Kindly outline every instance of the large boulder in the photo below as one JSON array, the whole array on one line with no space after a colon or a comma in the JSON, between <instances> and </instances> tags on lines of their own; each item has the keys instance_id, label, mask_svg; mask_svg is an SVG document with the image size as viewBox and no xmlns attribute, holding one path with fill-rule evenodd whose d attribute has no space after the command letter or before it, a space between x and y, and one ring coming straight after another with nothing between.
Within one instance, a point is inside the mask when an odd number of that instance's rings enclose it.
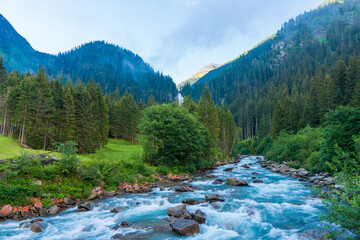
<instances>
[{"instance_id":1,"label":"large boulder","mask_svg":"<svg viewBox=\"0 0 360 240\"><path fill-rule=\"evenodd\" d=\"M245 180L241 180L234 178L228 178L226 182L227 185L236 186L248 186L248 184Z\"/></svg>"},{"instance_id":2,"label":"large boulder","mask_svg":"<svg viewBox=\"0 0 360 240\"><path fill-rule=\"evenodd\" d=\"M178 219L171 223L171 227L174 232L179 234L182 235L191 235L195 234L200 233L200 230L199 225L196 221L184 219Z\"/></svg>"},{"instance_id":3,"label":"large boulder","mask_svg":"<svg viewBox=\"0 0 360 240\"><path fill-rule=\"evenodd\" d=\"M167 209L167 215L170 217L178 218L191 219L191 216L187 210L185 205L178 205L178 206L170 208Z\"/></svg>"},{"instance_id":4,"label":"large boulder","mask_svg":"<svg viewBox=\"0 0 360 240\"><path fill-rule=\"evenodd\" d=\"M8 217L13 213L13 209L10 204L6 205L0 210L0 217L3 218Z\"/></svg>"}]
</instances>

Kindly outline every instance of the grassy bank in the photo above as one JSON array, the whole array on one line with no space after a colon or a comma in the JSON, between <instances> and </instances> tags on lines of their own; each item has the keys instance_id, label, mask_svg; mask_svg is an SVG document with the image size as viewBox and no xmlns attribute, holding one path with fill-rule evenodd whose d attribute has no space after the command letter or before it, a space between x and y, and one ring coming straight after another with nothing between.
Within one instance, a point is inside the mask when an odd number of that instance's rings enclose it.
<instances>
[{"instance_id":1,"label":"grassy bank","mask_svg":"<svg viewBox=\"0 0 360 240\"><path fill-rule=\"evenodd\" d=\"M44 151L40 150L35 150L22 148L16 140L11 138L0 135L0 159L4 159L12 157L17 157L21 155L23 153L33 154L37 154L44 153Z\"/></svg>"},{"instance_id":2,"label":"grassy bank","mask_svg":"<svg viewBox=\"0 0 360 240\"><path fill-rule=\"evenodd\" d=\"M108 144L94 154L89 154L83 155L75 154L76 151L75 146L63 146L61 152L51 153L51 156L56 156L55 162L51 157L46 157L39 155L42 153L49 153L44 151L27 149L20 147L16 140L2 136L0 136L0 159L4 159L0 167L1 180L0 181L0 204L25 204L29 203L31 197L40 197L44 199L59 198L70 196L77 198L87 198L91 192L90 191L93 187L101 185L106 189L111 190L115 190L120 183L128 181L132 182L137 181L151 181L151 175L155 171L143 162L142 153L142 146L133 144L122 140L109 139Z\"/></svg>"}]
</instances>

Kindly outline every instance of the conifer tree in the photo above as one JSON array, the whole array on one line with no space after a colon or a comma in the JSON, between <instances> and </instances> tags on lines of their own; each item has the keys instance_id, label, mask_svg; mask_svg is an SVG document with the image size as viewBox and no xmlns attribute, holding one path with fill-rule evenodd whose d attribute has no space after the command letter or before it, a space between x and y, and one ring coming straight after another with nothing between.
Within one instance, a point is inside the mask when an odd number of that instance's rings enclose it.
<instances>
[{"instance_id":1,"label":"conifer tree","mask_svg":"<svg viewBox=\"0 0 360 240\"><path fill-rule=\"evenodd\" d=\"M76 118L74 97L73 96L71 87L71 83L67 82L69 83L65 86L64 101L64 121L66 128L65 130L64 128L64 138L63 142L65 142L70 141L75 139Z\"/></svg>"},{"instance_id":2,"label":"conifer tree","mask_svg":"<svg viewBox=\"0 0 360 240\"><path fill-rule=\"evenodd\" d=\"M152 93L148 99L146 106L147 107L149 107L155 105L156 103L155 99L153 94Z\"/></svg>"},{"instance_id":3,"label":"conifer tree","mask_svg":"<svg viewBox=\"0 0 360 240\"><path fill-rule=\"evenodd\" d=\"M356 62L354 58L352 57L351 57L349 62L349 66L347 69L345 82L344 95L345 93L344 100L344 104L348 104L349 103L351 99L352 93L356 84Z\"/></svg>"},{"instance_id":4,"label":"conifer tree","mask_svg":"<svg viewBox=\"0 0 360 240\"><path fill-rule=\"evenodd\" d=\"M350 104L351 106L356 107L360 107L360 81L358 82L357 82L353 92L352 97Z\"/></svg>"},{"instance_id":5,"label":"conifer tree","mask_svg":"<svg viewBox=\"0 0 360 240\"><path fill-rule=\"evenodd\" d=\"M200 121L202 122L209 131L213 140L214 144L218 144L219 138L220 127L219 124L219 119L217 109L212 99L210 91L208 86L206 84L203 94L200 99L198 106L198 113Z\"/></svg>"}]
</instances>

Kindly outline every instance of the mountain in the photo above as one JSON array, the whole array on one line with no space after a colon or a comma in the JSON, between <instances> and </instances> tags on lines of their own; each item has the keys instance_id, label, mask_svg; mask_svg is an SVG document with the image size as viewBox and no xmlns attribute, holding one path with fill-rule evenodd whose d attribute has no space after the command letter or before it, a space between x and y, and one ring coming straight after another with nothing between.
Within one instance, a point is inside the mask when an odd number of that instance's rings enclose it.
<instances>
[{"instance_id":1,"label":"mountain","mask_svg":"<svg viewBox=\"0 0 360 240\"><path fill-rule=\"evenodd\" d=\"M177 85L177 88L180 89L184 86L190 84L188 85L192 85L198 81L198 80L211 71L221 66L219 65L221 64L217 64L211 63L213 64L209 64L200 69L198 72L189 78L183 81Z\"/></svg>"},{"instance_id":2,"label":"mountain","mask_svg":"<svg viewBox=\"0 0 360 240\"><path fill-rule=\"evenodd\" d=\"M360 56L360 0L346 0L344 1L327 1L317 8L296 17L283 24L282 28L274 35L265 40L252 49L219 68L209 72L190 87L184 87L181 92L185 95L190 95L194 98L198 98L203 91L205 84L209 86L214 100L219 103L225 103L235 115L237 123L242 129L243 138L258 136L264 137L273 132L276 113L280 113L280 107L284 105L282 118L292 116L292 119L288 119L289 131L296 131L308 124L315 126L320 124L326 111L340 105L349 104L356 85L355 77L349 76L360 76L360 61L356 64ZM358 73L347 73L347 70ZM290 101L285 104L285 99ZM355 65L359 65L356 69Z\"/></svg>"},{"instance_id":3,"label":"mountain","mask_svg":"<svg viewBox=\"0 0 360 240\"><path fill-rule=\"evenodd\" d=\"M118 87L120 94L124 94L126 90L133 95L136 100L141 100L145 101L153 94L157 102L168 102L173 100L177 93L176 86L170 77L154 71L152 67L139 56L128 50L112 44L106 43L103 41L97 41L84 44L67 52L54 55L44 53L34 50L24 37L18 34L8 21L0 14L0 55L3 57L5 65L8 71L18 70L21 73L36 73L43 65L46 69L48 74L57 77L62 77L64 83L70 77L74 83L79 79L86 83L92 78L101 86L103 91L107 93L112 93Z\"/></svg>"}]
</instances>

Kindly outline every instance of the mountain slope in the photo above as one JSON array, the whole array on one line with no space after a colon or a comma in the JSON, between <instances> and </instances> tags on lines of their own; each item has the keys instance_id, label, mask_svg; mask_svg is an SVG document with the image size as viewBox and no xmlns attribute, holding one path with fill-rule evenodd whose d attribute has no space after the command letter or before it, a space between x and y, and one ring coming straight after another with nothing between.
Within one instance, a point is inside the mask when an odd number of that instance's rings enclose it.
<instances>
[{"instance_id":1,"label":"mountain slope","mask_svg":"<svg viewBox=\"0 0 360 240\"><path fill-rule=\"evenodd\" d=\"M86 83L92 78L101 85L104 92L111 93L118 87L121 95L127 91L131 93L136 100L142 99L146 100L150 95L154 95L155 99L159 102L169 102L175 97L177 92L175 84L170 77L154 71L149 64L145 63L141 57L123 48L100 41L88 43L56 56L39 52L33 49L26 39L19 35L7 20L0 13L0 55L3 57L5 65L8 71L17 70L21 73L29 72L34 73L38 71L41 66L45 67L49 75L53 75L56 77L62 76L64 82L70 77L74 82L78 79Z\"/></svg>"},{"instance_id":2,"label":"mountain slope","mask_svg":"<svg viewBox=\"0 0 360 240\"><path fill-rule=\"evenodd\" d=\"M195 83L192 88L187 90L194 98L198 98L202 92L205 84L209 85L215 102L225 102L233 113L235 113L237 122L243 130L243 137L251 137L259 134L264 136L270 133L272 129L272 121L277 102L286 88L296 104L296 129L309 123L309 102L312 97L311 86L316 90L315 75L321 80L317 89L318 95L326 75L334 82L337 95L344 95L344 88L338 80L338 67L340 60L344 60L346 65L350 65L352 57L358 59L360 52L360 2L355 0L347 0L342 3L338 1L330 1L315 10L308 12L288 21L275 35L228 64L222 69L218 68L216 73L210 72ZM343 104L338 96L335 100L336 105Z\"/></svg>"},{"instance_id":3,"label":"mountain slope","mask_svg":"<svg viewBox=\"0 0 360 240\"><path fill-rule=\"evenodd\" d=\"M212 63L213 64L209 64L200 69L199 71L189 78L183 81L177 85L177 88L180 89L186 85L188 85L189 83L190 86L197 82L198 80L211 71L220 67L220 64L216 64Z\"/></svg>"}]
</instances>

